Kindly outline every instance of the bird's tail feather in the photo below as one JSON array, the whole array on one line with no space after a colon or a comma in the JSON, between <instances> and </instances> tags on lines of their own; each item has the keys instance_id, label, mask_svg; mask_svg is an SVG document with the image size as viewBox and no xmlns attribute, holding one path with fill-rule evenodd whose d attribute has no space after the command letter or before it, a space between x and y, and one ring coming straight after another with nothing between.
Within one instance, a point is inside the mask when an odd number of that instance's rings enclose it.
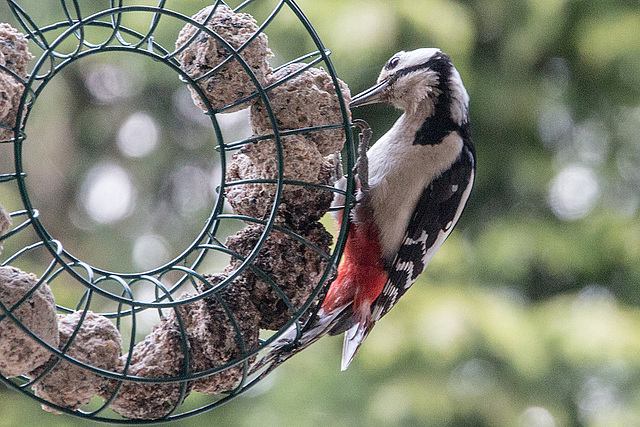
<instances>
[{"instance_id":1,"label":"bird's tail feather","mask_svg":"<svg viewBox=\"0 0 640 427\"><path fill-rule=\"evenodd\" d=\"M353 360L357 351L364 339L365 330L362 325L358 323L344 333L344 339L341 364L341 371L345 371Z\"/></svg>"},{"instance_id":2,"label":"bird's tail feather","mask_svg":"<svg viewBox=\"0 0 640 427\"><path fill-rule=\"evenodd\" d=\"M370 316L368 310L363 310L358 317L358 320L352 327L345 331L341 364L341 371L345 371L353 360L357 351L368 335L371 329Z\"/></svg>"},{"instance_id":3,"label":"bird's tail feather","mask_svg":"<svg viewBox=\"0 0 640 427\"><path fill-rule=\"evenodd\" d=\"M256 372L265 366L271 364L269 370L273 369L294 355L308 347L330 331L333 326L335 320L349 305L344 306L334 310L330 313L324 313L322 309L318 312L315 318L313 326L300 335L296 324L291 325L279 338L269 345L268 353L252 367L251 373Z\"/></svg>"}]
</instances>

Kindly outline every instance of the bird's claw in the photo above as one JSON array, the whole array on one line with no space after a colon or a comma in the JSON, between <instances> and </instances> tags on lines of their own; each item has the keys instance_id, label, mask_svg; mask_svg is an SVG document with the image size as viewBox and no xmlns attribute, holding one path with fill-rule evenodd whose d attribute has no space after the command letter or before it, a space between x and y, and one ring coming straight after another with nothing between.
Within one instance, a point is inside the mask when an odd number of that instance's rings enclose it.
<instances>
[{"instance_id":1,"label":"bird's claw","mask_svg":"<svg viewBox=\"0 0 640 427\"><path fill-rule=\"evenodd\" d=\"M358 153L359 155L355 169L357 173L360 184L360 189L363 193L367 193L369 191L368 172L368 163L367 152L372 136L372 132L371 128L367 122L361 119L356 119L352 123L360 128L359 138Z\"/></svg>"},{"instance_id":2,"label":"bird's claw","mask_svg":"<svg viewBox=\"0 0 640 427\"><path fill-rule=\"evenodd\" d=\"M330 154L327 158L331 164L332 164L333 168L331 172L331 178L332 184L334 184L343 178L344 175L343 170L342 157L340 152L333 153L335 154Z\"/></svg>"}]
</instances>

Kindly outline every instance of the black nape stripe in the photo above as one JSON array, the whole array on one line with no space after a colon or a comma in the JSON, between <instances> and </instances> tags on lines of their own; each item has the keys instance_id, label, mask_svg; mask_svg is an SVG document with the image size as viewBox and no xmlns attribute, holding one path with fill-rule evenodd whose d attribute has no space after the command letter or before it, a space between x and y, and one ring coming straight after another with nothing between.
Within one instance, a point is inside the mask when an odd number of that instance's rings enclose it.
<instances>
[{"instance_id":1,"label":"black nape stripe","mask_svg":"<svg viewBox=\"0 0 640 427\"><path fill-rule=\"evenodd\" d=\"M449 87L449 82L453 65L448 55L443 53L439 53L418 67L423 68L428 68L439 74L437 89L439 93L438 97L434 100L435 109L432 115L427 118L417 132L414 141L413 145L435 145L439 143L451 132L455 130L459 130L460 126L451 119L451 91Z\"/></svg>"}]
</instances>

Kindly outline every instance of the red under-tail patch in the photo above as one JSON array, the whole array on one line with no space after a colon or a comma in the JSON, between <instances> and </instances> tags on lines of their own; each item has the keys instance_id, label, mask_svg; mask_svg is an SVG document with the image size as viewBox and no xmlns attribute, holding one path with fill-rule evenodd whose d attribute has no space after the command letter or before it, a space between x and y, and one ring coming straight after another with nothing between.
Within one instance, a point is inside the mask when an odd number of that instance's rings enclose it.
<instances>
[{"instance_id":1,"label":"red under-tail patch","mask_svg":"<svg viewBox=\"0 0 640 427\"><path fill-rule=\"evenodd\" d=\"M338 268L338 275L330 287L322 307L327 314L353 301L352 309L353 313L362 313L365 303L369 307L382 291L387 279L387 273L383 266L377 228L373 222L359 223L354 221L351 224L341 262Z\"/></svg>"}]
</instances>

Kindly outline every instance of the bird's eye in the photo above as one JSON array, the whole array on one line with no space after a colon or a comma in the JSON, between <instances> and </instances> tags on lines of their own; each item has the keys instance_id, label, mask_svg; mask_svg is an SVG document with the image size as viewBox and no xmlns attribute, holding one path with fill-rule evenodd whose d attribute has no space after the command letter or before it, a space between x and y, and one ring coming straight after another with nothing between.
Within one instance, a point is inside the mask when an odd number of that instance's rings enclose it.
<instances>
[{"instance_id":1,"label":"bird's eye","mask_svg":"<svg viewBox=\"0 0 640 427\"><path fill-rule=\"evenodd\" d=\"M394 57L390 59L387 65L387 69L390 70L396 67L398 64L400 60L400 58L398 57Z\"/></svg>"}]
</instances>

